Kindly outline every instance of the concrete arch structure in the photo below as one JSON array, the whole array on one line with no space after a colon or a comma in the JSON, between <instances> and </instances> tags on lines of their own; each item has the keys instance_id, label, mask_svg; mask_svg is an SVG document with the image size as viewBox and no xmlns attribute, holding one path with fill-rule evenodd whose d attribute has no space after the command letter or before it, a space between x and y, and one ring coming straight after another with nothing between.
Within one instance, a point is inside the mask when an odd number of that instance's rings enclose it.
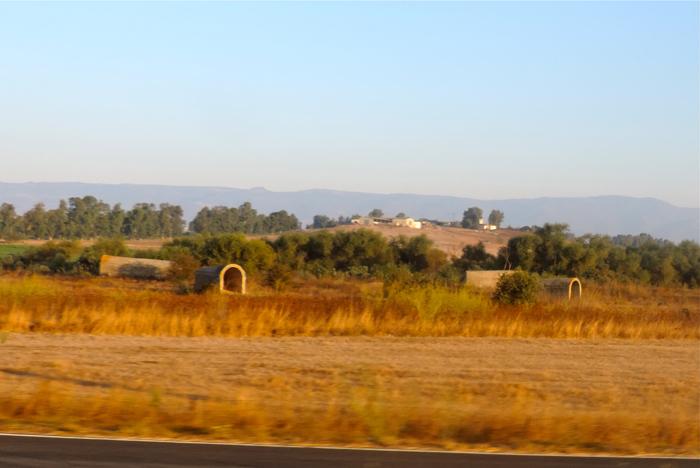
<instances>
[{"instance_id":1,"label":"concrete arch structure","mask_svg":"<svg viewBox=\"0 0 700 468\"><path fill-rule=\"evenodd\" d=\"M195 273L195 281L194 288L196 292L201 292L216 284L220 292L226 294L246 294L246 274L244 269L238 264L228 264L224 265L205 267L198 269Z\"/></svg>"},{"instance_id":2,"label":"concrete arch structure","mask_svg":"<svg viewBox=\"0 0 700 468\"><path fill-rule=\"evenodd\" d=\"M543 287L546 292L553 296L565 298L568 300L575 299L580 299L582 296L582 284L578 277L571 277L569 278L554 278L544 279L542 282Z\"/></svg>"}]
</instances>

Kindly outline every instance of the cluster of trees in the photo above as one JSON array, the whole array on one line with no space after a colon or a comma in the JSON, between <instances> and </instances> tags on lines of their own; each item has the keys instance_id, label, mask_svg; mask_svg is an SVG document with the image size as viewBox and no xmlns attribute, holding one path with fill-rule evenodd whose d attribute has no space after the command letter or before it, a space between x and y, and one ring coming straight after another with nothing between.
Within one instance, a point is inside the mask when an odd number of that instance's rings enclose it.
<instances>
[{"instance_id":1,"label":"cluster of trees","mask_svg":"<svg viewBox=\"0 0 700 468\"><path fill-rule=\"evenodd\" d=\"M311 224L307 225L307 229L317 229L330 228L335 227L341 225L346 225L351 224L353 218L359 217L359 215L354 215L350 217L339 216L338 218L332 218L328 216L324 215L315 215Z\"/></svg>"},{"instance_id":2,"label":"cluster of trees","mask_svg":"<svg viewBox=\"0 0 700 468\"><path fill-rule=\"evenodd\" d=\"M466 229L475 229L479 228L480 222L483 218L483 210L478 207L470 207L463 213L463 217L461 223L462 227ZM490 213L488 217L488 224L494 225L500 228L504 218L504 214L502 211L494 209Z\"/></svg>"},{"instance_id":3,"label":"cluster of trees","mask_svg":"<svg viewBox=\"0 0 700 468\"><path fill-rule=\"evenodd\" d=\"M77 241L52 241L23 253L3 258L3 267L7 269L25 268L41 272L60 273L97 273L100 255L107 254L166 259L175 261L174 273L181 280L191 282L193 270L203 265L216 265L234 262L242 265L250 277L277 286L287 281L296 273L306 273L320 277L343 275L359 278L413 278L417 275L437 275L450 264L445 253L435 248L430 240L424 236L388 240L379 233L363 229L358 231L336 232L322 231L311 233L296 232L283 234L274 240L251 239L240 233L213 235L194 235L177 238L166 244L158 251L129 251L121 239L101 239L89 247L83 249Z\"/></svg>"},{"instance_id":4,"label":"cluster of trees","mask_svg":"<svg viewBox=\"0 0 700 468\"><path fill-rule=\"evenodd\" d=\"M267 234L300 229L301 225L296 216L288 213L284 210L270 213L269 215L260 214L247 202L237 207L216 206L211 208L207 207L201 209L189 225L190 231L197 233L217 234L224 233Z\"/></svg>"},{"instance_id":5,"label":"cluster of trees","mask_svg":"<svg viewBox=\"0 0 700 468\"><path fill-rule=\"evenodd\" d=\"M410 273L435 273L448 264L447 255L434 247L432 241L423 236L409 238L401 237L391 240L373 231L361 229L356 231L333 232L325 231L310 233L297 232L284 234L273 240L249 239L240 234L227 234L216 236L192 236L175 239L162 248L167 253L187 251L202 265L212 265L231 262L239 263L253 276L262 274L271 278L273 282L278 279L287 277L293 272L306 272L318 276L346 274L356 277L382 277L399 267Z\"/></svg>"},{"instance_id":6,"label":"cluster of trees","mask_svg":"<svg viewBox=\"0 0 700 468\"><path fill-rule=\"evenodd\" d=\"M690 287L700 287L700 245L691 241L684 241L676 245L670 241L655 239L648 235L611 237L599 235L572 236L566 224L546 224L542 227L536 227L532 233L510 239L507 245L495 256L486 252L482 244L466 247L461 258L454 261L460 269L520 269L545 275L572 276L601 280L617 279L657 285L684 285Z\"/></svg>"},{"instance_id":7,"label":"cluster of trees","mask_svg":"<svg viewBox=\"0 0 700 468\"><path fill-rule=\"evenodd\" d=\"M119 203L112 206L99 200L92 196L83 196L61 200L57 208L47 210L41 202L22 215L18 215L13 205L6 203L0 205L0 238L12 240L21 238L44 239L58 239L108 237L124 236L130 238L144 238L171 237L181 235L184 228L183 211L180 206L167 204L156 205L148 203L138 203L130 210L124 210Z\"/></svg>"},{"instance_id":8,"label":"cluster of trees","mask_svg":"<svg viewBox=\"0 0 700 468\"><path fill-rule=\"evenodd\" d=\"M691 240L678 243L654 239L647 235L610 237L591 235L573 237L564 224L548 224L534 229L533 233L513 238L496 256L486 252L483 244L465 247L460 257L450 259L425 236L387 238L371 230L300 232L284 233L274 240L248 239L243 234L195 235L177 238L165 245L158 251L127 252L121 240L102 240L85 249L73 241L51 242L20 255L6 257L3 261L5 268L37 268L56 273L85 272L96 273L100 254L141 256L174 260L183 267L182 278L189 278L193 269L201 265L213 265L232 262L242 264L252 277L268 281L275 286L287 280L295 273L305 273L317 276L340 275L362 278L374 277L390 281L437 281L454 284L463 282L465 270L492 269L516 269L544 275L566 275L598 280L624 280L656 285L684 285L688 287L700 287L700 246Z\"/></svg>"},{"instance_id":9,"label":"cluster of trees","mask_svg":"<svg viewBox=\"0 0 700 468\"><path fill-rule=\"evenodd\" d=\"M119 203L112 206L92 196L83 196L61 200L57 208L48 210L41 202L22 215L17 214L14 205L6 203L0 205L0 239L12 240L27 238L34 239L73 239L121 237L138 239L149 238L175 237L183 234L186 223L183 218L183 211L180 206L164 203L157 206L151 203L139 203L125 211ZM301 225L296 217L283 210L264 215L259 213L247 202L236 208L221 207L203 208L190 224L190 230L196 233L215 234L237 232L248 234L267 234L299 229ZM347 222L341 217L338 222Z\"/></svg>"}]
</instances>

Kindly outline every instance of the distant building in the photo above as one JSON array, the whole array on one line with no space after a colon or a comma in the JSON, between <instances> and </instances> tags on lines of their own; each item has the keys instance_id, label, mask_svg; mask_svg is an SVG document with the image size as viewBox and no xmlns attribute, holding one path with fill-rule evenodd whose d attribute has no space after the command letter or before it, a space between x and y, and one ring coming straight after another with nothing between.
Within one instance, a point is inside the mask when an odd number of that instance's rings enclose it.
<instances>
[{"instance_id":1,"label":"distant building","mask_svg":"<svg viewBox=\"0 0 700 468\"><path fill-rule=\"evenodd\" d=\"M411 218L393 218L391 223L395 226L407 227L415 229L422 229L422 223Z\"/></svg>"},{"instance_id":2,"label":"distant building","mask_svg":"<svg viewBox=\"0 0 700 468\"><path fill-rule=\"evenodd\" d=\"M406 227L414 229L422 229L422 223L411 218L387 218L365 217L353 218L351 223L361 225L386 225L400 227Z\"/></svg>"},{"instance_id":3,"label":"distant building","mask_svg":"<svg viewBox=\"0 0 700 468\"><path fill-rule=\"evenodd\" d=\"M479 218L479 229L491 231L499 229L497 225L495 225L489 224L484 222L484 218Z\"/></svg>"}]
</instances>

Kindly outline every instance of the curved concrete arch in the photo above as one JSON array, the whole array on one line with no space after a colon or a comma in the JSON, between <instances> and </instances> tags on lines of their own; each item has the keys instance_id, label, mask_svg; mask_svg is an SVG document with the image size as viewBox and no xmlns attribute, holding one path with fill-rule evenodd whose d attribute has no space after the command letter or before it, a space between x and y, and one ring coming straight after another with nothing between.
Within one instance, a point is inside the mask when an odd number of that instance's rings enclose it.
<instances>
[{"instance_id":1,"label":"curved concrete arch","mask_svg":"<svg viewBox=\"0 0 700 468\"><path fill-rule=\"evenodd\" d=\"M229 264L224 266L219 273L219 283L220 291L226 293L236 293L245 294L246 290L246 274L244 269L238 264Z\"/></svg>"},{"instance_id":2,"label":"curved concrete arch","mask_svg":"<svg viewBox=\"0 0 700 468\"><path fill-rule=\"evenodd\" d=\"M568 299L571 300L573 295L577 298L582 298L582 286L580 280L575 277L570 279L568 287ZM578 294L574 294L574 290L576 293Z\"/></svg>"},{"instance_id":3,"label":"curved concrete arch","mask_svg":"<svg viewBox=\"0 0 700 468\"><path fill-rule=\"evenodd\" d=\"M580 299L582 295L582 284L578 277L565 277L563 278L553 278L545 279L542 283L546 292L553 296L566 297L569 301L573 298Z\"/></svg>"},{"instance_id":4,"label":"curved concrete arch","mask_svg":"<svg viewBox=\"0 0 700 468\"><path fill-rule=\"evenodd\" d=\"M238 264L223 265L202 267L195 272L194 290L197 292L202 292L211 287L217 285L220 293L227 294L246 294L246 274L244 269Z\"/></svg>"}]
</instances>

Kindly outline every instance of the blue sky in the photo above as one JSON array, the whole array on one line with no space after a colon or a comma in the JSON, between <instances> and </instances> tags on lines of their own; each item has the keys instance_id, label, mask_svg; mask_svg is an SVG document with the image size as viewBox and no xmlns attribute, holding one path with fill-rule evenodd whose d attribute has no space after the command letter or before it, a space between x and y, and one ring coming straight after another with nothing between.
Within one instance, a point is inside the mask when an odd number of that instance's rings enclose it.
<instances>
[{"instance_id":1,"label":"blue sky","mask_svg":"<svg viewBox=\"0 0 700 468\"><path fill-rule=\"evenodd\" d=\"M320 188L380 192L405 192L497 198L618 194L657 197L682 206L699 206L699 58L698 3L569 3L0 3L0 181L69 181L263 187L273 190Z\"/></svg>"}]
</instances>

